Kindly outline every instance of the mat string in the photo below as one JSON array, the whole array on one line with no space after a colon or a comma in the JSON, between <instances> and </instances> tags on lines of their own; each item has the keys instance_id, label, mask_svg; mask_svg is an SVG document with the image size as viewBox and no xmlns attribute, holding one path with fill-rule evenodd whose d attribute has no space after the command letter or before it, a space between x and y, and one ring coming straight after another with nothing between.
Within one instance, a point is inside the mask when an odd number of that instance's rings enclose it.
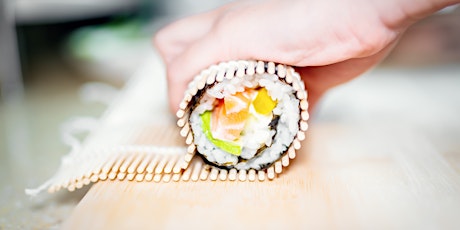
<instances>
[{"instance_id":1,"label":"mat string","mask_svg":"<svg viewBox=\"0 0 460 230\"><path fill-rule=\"evenodd\" d=\"M80 116L70 119L61 125L60 130L60 137L62 142L70 148L69 152L62 157L61 162L62 165L71 165L82 151L83 142L77 135L87 134L101 127L101 123L97 118ZM186 148L179 146L140 145L119 145L117 146L104 147L99 149L94 149L91 151L112 154L131 152L142 152L148 154L186 154ZM117 89L107 84L95 82L91 82L83 85L80 89L79 96L82 101L89 102L97 102L109 106L113 100L119 92ZM55 183L57 178L56 175L46 181L38 187L34 189L25 189L25 193L30 196L35 196Z\"/></svg>"},{"instance_id":2,"label":"mat string","mask_svg":"<svg viewBox=\"0 0 460 230\"><path fill-rule=\"evenodd\" d=\"M61 136L62 142L70 147L69 151L62 159L62 165L70 165L74 163L82 149L82 141L75 135L81 134L95 130L100 126L100 122L96 118L90 117L76 117L64 123L61 127ZM139 152L146 154L155 154L166 155L181 154L185 155L186 151L186 147L176 146L145 145L119 145L117 146L104 147L99 149L94 149L91 151L95 152L108 153L108 155L120 153ZM25 193L30 196L35 196L55 183L55 177L52 177L37 188L33 189L25 189Z\"/></svg>"}]
</instances>

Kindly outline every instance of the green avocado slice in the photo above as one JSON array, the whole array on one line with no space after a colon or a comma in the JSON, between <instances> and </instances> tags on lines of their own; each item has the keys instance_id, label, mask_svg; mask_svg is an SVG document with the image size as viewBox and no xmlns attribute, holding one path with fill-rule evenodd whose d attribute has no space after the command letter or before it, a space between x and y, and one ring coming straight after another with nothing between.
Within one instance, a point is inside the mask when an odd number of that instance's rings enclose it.
<instances>
[{"instance_id":1,"label":"green avocado slice","mask_svg":"<svg viewBox=\"0 0 460 230\"><path fill-rule=\"evenodd\" d=\"M211 142L212 143L219 148L229 153L234 155L239 156L241 155L242 147L234 143L217 139L213 138L211 131L211 116L212 112L211 111L207 111L200 115L200 116L202 120L202 125L203 131L205 135Z\"/></svg>"}]
</instances>

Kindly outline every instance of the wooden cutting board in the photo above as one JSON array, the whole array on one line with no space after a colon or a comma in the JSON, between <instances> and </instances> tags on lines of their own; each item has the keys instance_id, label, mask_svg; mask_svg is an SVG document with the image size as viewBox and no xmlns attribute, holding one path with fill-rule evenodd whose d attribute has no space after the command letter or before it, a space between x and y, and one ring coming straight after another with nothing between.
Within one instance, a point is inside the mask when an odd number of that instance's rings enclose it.
<instances>
[{"instance_id":1,"label":"wooden cutting board","mask_svg":"<svg viewBox=\"0 0 460 230\"><path fill-rule=\"evenodd\" d=\"M437 151L420 137L408 130L400 130L389 136L389 130L395 130L386 126L369 128L363 127L320 124L310 129L307 141L287 170L272 181L259 182L221 181L173 182L165 183L117 181L106 181L95 184L79 204L72 215L64 224L63 229L233 229L237 228L250 229L332 229L454 229L460 226L460 177L458 167L460 162L457 154L444 154ZM419 145L411 149L414 144Z\"/></svg>"}]
</instances>

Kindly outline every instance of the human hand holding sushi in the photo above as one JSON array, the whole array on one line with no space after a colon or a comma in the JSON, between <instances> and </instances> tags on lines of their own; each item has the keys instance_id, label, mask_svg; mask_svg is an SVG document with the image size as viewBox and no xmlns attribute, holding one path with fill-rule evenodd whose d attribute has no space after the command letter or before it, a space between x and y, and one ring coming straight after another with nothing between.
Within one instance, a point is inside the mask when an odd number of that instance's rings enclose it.
<instances>
[{"instance_id":1,"label":"human hand holding sushi","mask_svg":"<svg viewBox=\"0 0 460 230\"><path fill-rule=\"evenodd\" d=\"M168 26L157 33L154 42L165 62L167 70L169 90L170 106L175 111L190 80L203 69L210 65L229 60L249 59L271 61L296 66L304 81L309 95L310 109L314 106L322 94L333 87L356 77L376 64L386 56L403 32L414 22L449 5L460 2L459 0L391 0L387 1L371 0L304 0L290 1L275 0L271 1L237 1L209 12L182 19Z\"/></svg>"}]
</instances>

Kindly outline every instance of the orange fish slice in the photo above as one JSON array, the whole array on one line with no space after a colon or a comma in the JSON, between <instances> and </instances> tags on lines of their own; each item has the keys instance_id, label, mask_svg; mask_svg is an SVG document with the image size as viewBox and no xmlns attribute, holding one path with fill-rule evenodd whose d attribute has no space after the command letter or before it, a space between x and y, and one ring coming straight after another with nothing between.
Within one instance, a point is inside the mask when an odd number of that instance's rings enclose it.
<instances>
[{"instance_id":1,"label":"orange fish slice","mask_svg":"<svg viewBox=\"0 0 460 230\"><path fill-rule=\"evenodd\" d=\"M230 95L224 98L224 104L227 116L228 115L233 113L237 113L244 110L248 110L251 102L250 98L248 94L248 93L243 92L241 93L237 93L234 95Z\"/></svg>"},{"instance_id":2,"label":"orange fish slice","mask_svg":"<svg viewBox=\"0 0 460 230\"><path fill-rule=\"evenodd\" d=\"M213 111L212 117L211 128L213 136L218 139L229 141L233 141L238 139L245 126L249 113L249 107L251 102L248 93L237 93L237 94L228 96L223 99L225 100L220 100L216 106Z\"/></svg>"}]
</instances>

